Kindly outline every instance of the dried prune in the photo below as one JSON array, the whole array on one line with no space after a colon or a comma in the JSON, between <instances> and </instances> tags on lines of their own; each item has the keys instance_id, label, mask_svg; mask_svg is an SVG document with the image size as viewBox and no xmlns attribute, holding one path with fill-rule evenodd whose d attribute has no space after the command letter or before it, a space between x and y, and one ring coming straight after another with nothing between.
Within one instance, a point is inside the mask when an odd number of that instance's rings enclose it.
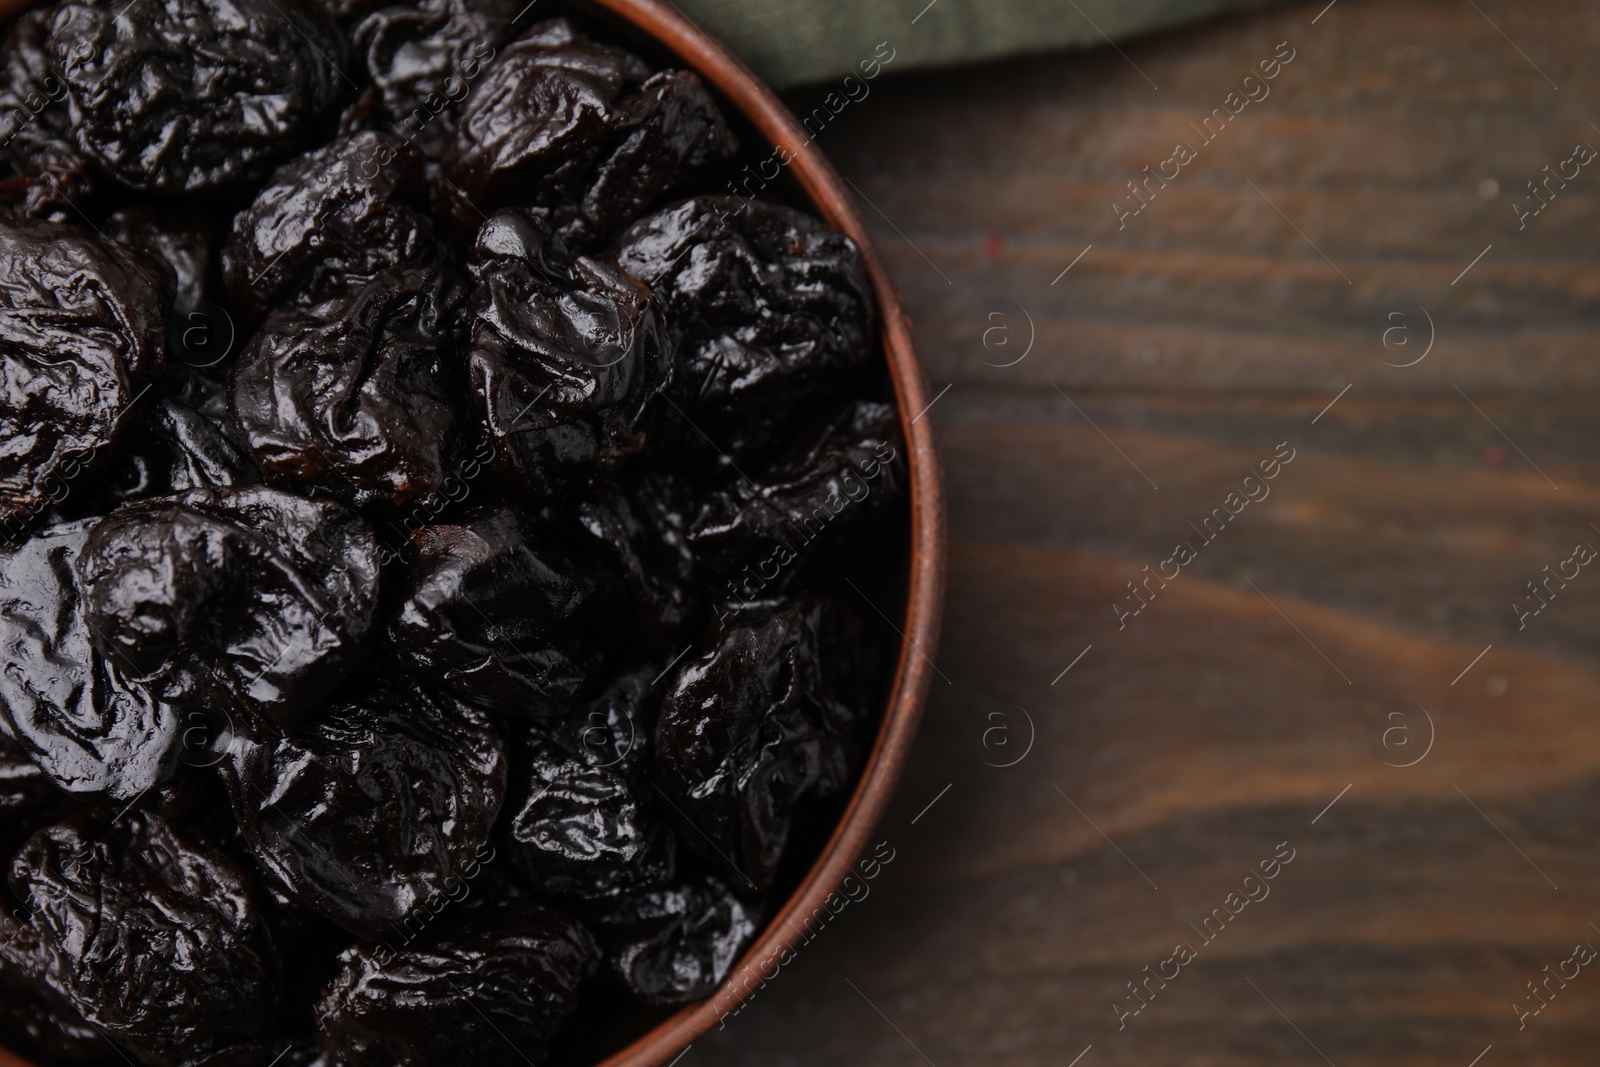
<instances>
[{"instance_id":1,"label":"dried prune","mask_svg":"<svg viewBox=\"0 0 1600 1067\"><path fill-rule=\"evenodd\" d=\"M0 1027L7 1036L16 1035L37 1052L52 1059L76 1062L104 1062L116 1055L116 1050L65 998L23 974L7 962L5 950L0 947ZM0 939L15 936L19 928L17 919L0 920ZM22 932L22 938L31 939L31 932ZM18 908L16 914L26 917Z\"/></svg>"},{"instance_id":2,"label":"dried prune","mask_svg":"<svg viewBox=\"0 0 1600 1067\"><path fill-rule=\"evenodd\" d=\"M694 508L693 493L685 479L667 472L646 470L620 480L613 488L578 503L575 512L579 523L607 567L622 577L632 596L643 635L652 653L666 658L682 651L687 632L697 624L700 608L696 560L687 535Z\"/></svg>"},{"instance_id":3,"label":"dried prune","mask_svg":"<svg viewBox=\"0 0 1600 1067\"><path fill-rule=\"evenodd\" d=\"M466 291L453 276L436 268L411 266L386 269L363 287L312 308L280 311L263 323L235 364L230 379L230 406L256 459L273 482L311 485L357 507L377 503L404 504L436 495L444 481L457 423L454 401L459 352L454 321Z\"/></svg>"},{"instance_id":4,"label":"dried prune","mask_svg":"<svg viewBox=\"0 0 1600 1067\"><path fill-rule=\"evenodd\" d=\"M565 239L578 251L596 250L640 214L735 152L736 142L697 76L684 70L652 74L638 57L581 36L564 18L543 22L501 51L464 107L446 158L447 175L479 212L510 201L552 210Z\"/></svg>"},{"instance_id":5,"label":"dried prune","mask_svg":"<svg viewBox=\"0 0 1600 1067\"><path fill-rule=\"evenodd\" d=\"M594 900L664 883L674 875L676 851L674 838L666 822L655 812L653 794L639 796L619 769L599 766L582 757L568 754L535 731L523 740L524 773L520 775L509 832L511 857L536 891L555 896Z\"/></svg>"},{"instance_id":6,"label":"dried prune","mask_svg":"<svg viewBox=\"0 0 1600 1067\"><path fill-rule=\"evenodd\" d=\"M341 1063L341 1051L351 1047L379 1055L379 1061L409 1067L448 1063L471 1063L494 1067L516 1067L543 1062L549 1038L576 1006L578 987L597 968L598 948L584 926L549 908L521 900L501 900L470 909L454 923L440 927L398 953L358 945L343 954L343 969L319 1004L325 1045Z\"/></svg>"},{"instance_id":7,"label":"dried prune","mask_svg":"<svg viewBox=\"0 0 1600 1067\"><path fill-rule=\"evenodd\" d=\"M0 549L0 642L6 667L0 673L0 693L9 734L26 749L35 763L67 791L104 794L119 800L132 800L166 777L176 761L175 746L180 726L178 712L129 680L136 670L115 651L103 655L97 647L78 570L93 521L50 526L17 547Z\"/></svg>"},{"instance_id":8,"label":"dried prune","mask_svg":"<svg viewBox=\"0 0 1600 1067\"><path fill-rule=\"evenodd\" d=\"M674 1006L710 996L722 983L756 933L765 907L738 897L719 876L708 874L667 886L630 894L609 902L591 921L606 949L611 968L635 997L652 1006Z\"/></svg>"},{"instance_id":9,"label":"dried prune","mask_svg":"<svg viewBox=\"0 0 1600 1067\"><path fill-rule=\"evenodd\" d=\"M307 307L366 283L388 268L439 259L433 224L428 216L422 154L406 142L388 133L367 131L345 136L280 167L248 208L236 215L221 259L231 305L252 324L288 301Z\"/></svg>"},{"instance_id":10,"label":"dried prune","mask_svg":"<svg viewBox=\"0 0 1600 1067\"><path fill-rule=\"evenodd\" d=\"M618 107L618 100L649 78L650 70L637 56L583 37L566 19L553 19L535 25L527 34L501 51L469 99L457 126L448 161L450 176L473 200L489 206L509 191L542 187L543 193L574 199L607 140L628 127L629 119Z\"/></svg>"},{"instance_id":11,"label":"dried prune","mask_svg":"<svg viewBox=\"0 0 1600 1067\"><path fill-rule=\"evenodd\" d=\"M578 1004L578 988L597 968L600 952L588 930L556 910L526 901L495 901L465 910L461 917L398 953L358 945L344 953L343 968L318 1006L326 1046L337 1060L343 1048L372 1049L401 1067L426 1067L430 1064L483 1064L488 1067L541 1063L551 1036Z\"/></svg>"},{"instance_id":12,"label":"dried prune","mask_svg":"<svg viewBox=\"0 0 1600 1067\"><path fill-rule=\"evenodd\" d=\"M263 486L218 490L194 490L124 505L96 524L76 565L83 584L86 621L103 653L126 665L143 687L169 701L265 718L288 728L317 707L353 661L375 612L378 569L375 537L365 521L329 500L312 501Z\"/></svg>"},{"instance_id":13,"label":"dried prune","mask_svg":"<svg viewBox=\"0 0 1600 1067\"><path fill-rule=\"evenodd\" d=\"M661 697L660 675L666 673L650 666L618 676L592 699L573 704L566 714L544 725L548 737L563 753L593 767L614 769L636 786L648 787L647 771Z\"/></svg>"},{"instance_id":14,"label":"dried prune","mask_svg":"<svg viewBox=\"0 0 1600 1067\"><path fill-rule=\"evenodd\" d=\"M49 36L54 11L40 8L20 15L9 29L0 50L0 154L17 173L0 182L0 199L21 215L65 220L78 214L101 185L93 169L72 135L66 84L86 55L79 49L58 52L50 47Z\"/></svg>"},{"instance_id":15,"label":"dried prune","mask_svg":"<svg viewBox=\"0 0 1600 1067\"><path fill-rule=\"evenodd\" d=\"M837 407L811 427L789 453L754 480L734 479L726 489L710 494L699 507L688 530L688 540L700 562L727 585L714 591L726 600L746 600L790 588L812 560L850 542L853 535L876 524L888 506L899 499L906 486L896 413L888 405L859 401Z\"/></svg>"},{"instance_id":16,"label":"dried prune","mask_svg":"<svg viewBox=\"0 0 1600 1067\"><path fill-rule=\"evenodd\" d=\"M196 488L220 488L260 483L262 474L251 456L217 419L168 394L143 411L90 496L83 514L103 514L121 503ZM67 508L76 513L75 498Z\"/></svg>"},{"instance_id":17,"label":"dried prune","mask_svg":"<svg viewBox=\"0 0 1600 1067\"><path fill-rule=\"evenodd\" d=\"M99 1030L147 1063L161 1067L196 1067L262 1061L275 1010L279 965L267 925L245 873L230 860L157 815L137 813L107 825L90 816L78 816L39 831L11 863L11 888L30 911L29 921L10 941L0 942L0 957L8 969L63 998Z\"/></svg>"},{"instance_id":18,"label":"dried prune","mask_svg":"<svg viewBox=\"0 0 1600 1067\"><path fill-rule=\"evenodd\" d=\"M507 793L503 742L481 712L407 678L383 670L377 682L347 694L294 735L282 736L264 728L238 732L220 766L233 810L253 855L291 900L362 937L376 940L418 907L444 894L485 844Z\"/></svg>"},{"instance_id":19,"label":"dried prune","mask_svg":"<svg viewBox=\"0 0 1600 1067\"><path fill-rule=\"evenodd\" d=\"M0 523L19 524L42 512L79 470L92 466L131 420L134 405L159 372L163 361L164 319L171 301L172 279L165 267L124 247L66 225L28 220L0 220L0 351L5 358L6 388L0 411Z\"/></svg>"},{"instance_id":20,"label":"dried prune","mask_svg":"<svg viewBox=\"0 0 1600 1067\"><path fill-rule=\"evenodd\" d=\"M216 489L254 484L260 480L260 472L250 455L235 442L218 420L172 399L165 398L151 411L149 428L156 464L153 468L159 492L170 493L193 489Z\"/></svg>"},{"instance_id":21,"label":"dried prune","mask_svg":"<svg viewBox=\"0 0 1600 1067\"><path fill-rule=\"evenodd\" d=\"M618 265L650 286L664 306L677 348L680 367L671 395L698 427L724 448L741 448L743 438L754 433L769 440L837 387L872 354L872 303L860 254L853 241L810 216L783 205L719 195L697 197L640 220L619 238Z\"/></svg>"},{"instance_id":22,"label":"dried prune","mask_svg":"<svg viewBox=\"0 0 1600 1067\"><path fill-rule=\"evenodd\" d=\"M500 506L472 514L463 523L428 526L414 535L408 547L413 559L407 570L401 600L390 624L391 640L423 674L442 680L469 701L504 714L547 714L594 683L603 665L608 629L612 627L620 592L607 576L584 572L547 550L535 551L521 518L510 507Z\"/></svg>"},{"instance_id":23,"label":"dried prune","mask_svg":"<svg viewBox=\"0 0 1600 1067\"><path fill-rule=\"evenodd\" d=\"M342 34L323 15L292 0L236 0L224 5L202 0L144 0L134 9L104 2L66 3L57 8L49 41L53 50L81 57L67 82L73 126L79 146L111 177L136 190L169 193L212 189L257 179L306 140L345 87Z\"/></svg>"},{"instance_id":24,"label":"dried prune","mask_svg":"<svg viewBox=\"0 0 1600 1067\"><path fill-rule=\"evenodd\" d=\"M685 822L684 842L750 889L770 887L787 838L794 806L805 795L827 796L844 789L860 758L868 706L866 682L870 675L869 646L858 617L842 603L809 593L754 624L723 629L709 649L681 667L663 703L657 730L655 779L675 815Z\"/></svg>"},{"instance_id":25,"label":"dried prune","mask_svg":"<svg viewBox=\"0 0 1600 1067\"><path fill-rule=\"evenodd\" d=\"M363 56L376 93L373 119L421 147L429 156L438 158L452 135L459 106L472 91L512 31L520 8L516 0L422 0L382 7L363 18L351 34L354 45Z\"/></svg>"},{"instance_id":26,"label":"dried prune","mask_svg":"<svg viewBox=\"0 0 1600 1067\"><path fill-rule=\"evenodd\" d=\"M489 220L477 236L468 356L471 398L484 435L495 447L497 471L540 501L575 485L603 479L644 444L643 420L647 404L672 381L673 363L654 297L646 287L604 259L580 257L567 265L563 244L537 216L507 209Z\"/></svg>"},{"instance_id":27,"label":"dried prune","mask_svg":"<svg viewBox=\"0 0 1600 1067\"><path fill-rule=\"evenodd\" d=\"M587 189L575 208L557 210L563 236L572 247L585 250L606 244L644 213L733 156L738 144L698 77L690 71L676 70L654 73L633 96L624 101L623 111L638 124L597 164Z\"/></svg>"},{"instance_id":28,"label":"dried prune","mask_svg":"<svg viewBox=\"0 0 1600 1067\"><path fill-rule=\"evenodd\" d=\"M141 205L120 210L110 215L100 227L104 235L166 263L174 273L176 284L173 308L180 312L192 311L211 296L211 279L214 256L220 237L220 229L212 218L205 214L168 207Z\"/></svg>"},{"instance_id":29,"label":"dried prune","mask_svg":"<svg viewBox=\"0 0 1600 1067\"><path fill-rule=\"evenodd\" d=\"M0 718L0 854L12 854L27 836L47 822L53 821L69 809L71 799L32 758L24 744L8 733L9 723ZM6 936L0 921L0 937Z\"/></svg>"}]
</instances>

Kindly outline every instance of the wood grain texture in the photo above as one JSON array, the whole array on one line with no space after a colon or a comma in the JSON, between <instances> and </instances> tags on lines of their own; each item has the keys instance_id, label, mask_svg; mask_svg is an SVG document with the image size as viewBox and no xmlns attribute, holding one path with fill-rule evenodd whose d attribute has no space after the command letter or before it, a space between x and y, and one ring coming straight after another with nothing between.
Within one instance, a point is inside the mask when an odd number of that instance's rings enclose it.
<instances>
[{"instance_id":1,"label":"wood grain texture","mask_svg":"<svg viewBox=\"0 0 1600 1067\"><path fill-rule=\"evenodd\" d=\"M1513 605L1582 541L1600 546L1596 326L1600 321L1600 166L1587 166L1521 231L1512 203L1580 142L1600 143L1600 27L1586 3L1315 0L1105 51L879 81L818 137L857 192L908 301L933 389L952 502L950 596L931 709L900 795L880 831L897 858L724 1027L699 1040L680 1064L1324 1065L1592 1064L1600 1051L1600 965L1585 966L1520 1028L1515 1006L1582 941L1600 946L1600 567L1587 566L1522 627ZM1285 40L1296 58L1120 231L1111 205L1146 164L1155 165ZM1193 529L1284 441L1296 458L1208 544ZM1209 943L1194 929L1283 841L1296 858ZM1112 605L1186 540L1197 558L1120 629ZM1182 942L1197 955L1120 1030L1114 1005ZM1411 348L1382 346L1391 311L1404 313Z\"/></svg>"}]
</instances>

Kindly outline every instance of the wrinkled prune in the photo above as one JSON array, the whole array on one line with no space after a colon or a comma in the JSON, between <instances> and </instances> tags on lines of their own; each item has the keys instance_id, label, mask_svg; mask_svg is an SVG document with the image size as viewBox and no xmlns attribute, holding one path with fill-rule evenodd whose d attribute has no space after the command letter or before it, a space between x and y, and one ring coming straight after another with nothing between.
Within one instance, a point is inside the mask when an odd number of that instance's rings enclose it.
<instances>
[{"instance_id":1,"label":"wrinkled prune","mask_svg":"<svg viewBox=\"0 0 1600 1067\"><path fill-rule=\"evenodd\" d=\"M376 95L373 117L420 147L436 159L450 140L462 101L472 92L510 33L520 8L516 0L420 0L381 8L364 17L351 34L356 48L363 55Z\"/></svg>"},{"instance_id":2,"label":"wrinkled prune","mask_svg":"<svg viewBox=\"0 0 1600 1067\"><path fill-rule=\"evenodd\" d=\"M217 489L254 484L260 480L260 472L250 455L231 438L218 420L172 399L163 399L150 413L150 433L155 445L154 456L157 462L153 469L160 492L170 493L193 489Z\"/></svg>"},{"instance_id":3,"label":"wrinkled prune","mask_svg":"<svg viewBox=\"0 0 1600 1067\"><path fill-rule=\"evenodd\" d=\"M99 1030L148 1063L162 1067L195 1067L252 1062L263 1056L275 1011L279 964L267 925L243 870L158 816L143 812L106 825L82 815L39 831L11 863L11 888L30 911L30 920L13 939L0 943L0 958L8 969L63 997Z\"/></svg>"},{"instance_id":4,"label":"wrinkled prune","mask_svg":"<svg viewBox=\"0 0 1600 1067\"><path fill-rule=\"evenodd\" d=\"M292 0L234 0L224 5L203 0L143 0L131 13L116 3L64 3L56 10L49 44L57 53L81 57L67 82L73 125L79 146L109 175L132 189L168 193L213 189L259 178L275 163L301 145L344 88L342 37L323 15Z\"/></svg>"},{"instance_id":5,"label":"wrinkled prune","mask_svg":"<svg viewBox=\"0 0 1600 1067\"><path fill-rule=\"evenodd\" d=\"M58 784L73 792L102 793L119 800L131 800L161 780L173 769L179 724L178 712L128 680L135 670L114 651L104 655L98 650L78 570L93 521L51 526L15 548L0 549L0 645L4 651L4 669L0 671L0 696L10 733Z\"/></svg>"},{"instance_id":6,"label":"wrinkled prune","mask_svg":"<svg viewBox=\"0 0 1600 1067\"><path fill-rule=\"evenodd\" d=\"M608 626L612 625L619 591L608 577L579 571L555 554L534 550L520 517L510 508L501 506L476 513L463 523L424 527L408 545L412 557L400 603L390 625L390 637L420 672L444 682L466 699L500 714L546 714L592 685L603 665Z\"/></svg>"},{"instance_id":7,"label":"wrinkled prune","mask_svg":"<svg viewBox=\"0 0 1600 1067\"><path fill-rule=\"evenodd\" d=\"M504 204L513 196L554 213L564 238L580 252L598 248L640 214L717 163L732 157L737 143L696 75L683 70L653 74L637 56L587 39L561 18L536 25L527 35L501 50L477 89L466 102L446 158L446 169L453 182L480 212Z\"/></svg>"},{"instance_id":8,"label":"wrinkled prune","mask_svg":"<svg viewBox=\"0 0 1600 1067\"><path fill-rule=\"evenodd\" d=\"M454 405L458 352L455 321L465 291L454 277L433 267L400 267L384 271L360 289L309 309L280 311L264 323L236 362L230 380L230 406L256 459L272 481L311 485L356 506L378 503L404 504L435 495L444 481L457 421Z\"/></svg>"},{"instance_id":9,"label":"wrinkled prune","mask_svg":"<svg viewBox=\"0 0 1600 1067\"><path fill-rule=\"evenodd\" d=\"M293 736L277 736L269 730L245 730L236 735L220 767L235 815L255 858L293 901L362 937L375 940L417 908L451 890L459 873L480 854L506 796L506 771L503 743L481 712L436 693L413 680L384 672L379 681L328 709Z\"/></svg>"},{"instance_id":10,"label":"wrinkled prune","mask_svg":"<svg viewBox=\"0 0 1600 1067\"><path fill-rule=\"evenodd\" d=\"M652 666L620 675L591 700L574 704L565 715L545 725L550 740L566 754L592 767L611 768L638 786L648 786L648 779L642 776L648 766L661 697L659 672Z\"/></svg>"},{"instance_id":11,"label":"wrinkled prune","mask_svg":"<svg viewBox=\"0 0 1600 1067\"><path fill-rule=\"evenodd\" d=\"M7 962L5 950L0 947L0 1027L9 1035L17 1035L39 1053L52 1059L76 1062L106 1062L117 1054L116 1050L66 999L42 984L31 980ZM0 920L0 939L10 939L21 929L16 918ZM21 936L31 944L31 932L23 932Z\"/></svg>"},{"instance_id":12,"label":"wrinkled prune","mask_svg":"<svg viewBox=\"0 0 1600 1067\"><path fill-rule=\"evenodd\" d=\"M23 743L9 734L9 723L0 718L0 854L12 854L33 831L66 813L72 800L33 759ZM0 919L0 938L5 936L3 919Z\"/></svg>"},{"instance_id":13,"label":"wrinkled prune","mask_svg":"<svg viewBox=\"0 0 1600 1067\"><path fill-rule=\"evenodd\" d=\"M248 208L236 216L221 261L231 304L252 324L286 302L308 306L368 283L387 268L439 259L433 224L428 216L422 156L414 147L389 133L367 131L345 136L280 167Z\"/></svg>"},{"instance_id":14,"label":"wrinkled prune","mask_svg":"<svg viewBox=\"0 0 1600 1067\"><path fill-rule=\"evenodd\" d=\"M161 369L164 347L164 318L171 301L172 279L163 266L124 247L62 224L23 220L0 220L0 350L5 358L6 387L0 415L0 524L23 523L64 492L73 474L94 464L128 424L136 402Z\"/></svg>"},{"instance_id":15,"label":"wrinkled prune","mask_svg":"<svg viewBox=\"0 0 1600 1067\"><path fill-rule=\"evenodd\" d=\"M104 655L127 665L141 685L170 703L189 704L268 719L287 728L315 709L348 668L371 624L376 602L378 569L375 538L367 523L333 502L308 500L264 486L221 490L196 490L124 505L96 524L76 565L83 584L86 621Z\"/></svg>"},{"instance_id":16,"label":"wrinkled prune","mask_svg":"<svg viewBox=\"0 0 1600 1067\"><path fill-rule=\"evenodd\" d=\"M638 122L596 167L591 182L574 210L557 212L563 236L573 247L584 250L606 244L647 211L734 155L738 144L697 76L690 71L674 70L654 73L624 105L629 117Z\"/></svg>"},{"instance_id":17,"label":"wrinkled prune","mask_svg":"<svg viewBox=\"0 0 1600 1067\"><path fill-rule=\"evenodd\" d=\"M472 200L488 205L512 189L542 186L546 193L574 199L606 141L628 127L628 118L618 106L619 99L648 79L651 70L637 56L583 37L564 18L540 22L519 40L501 50L468 101L456 129L448 163L450 174Z\"/></svg>"},{"instance_id":18,"label":"wrinkled prune","mask_svg":"<svg viewBox=\"0 0 1600 1067\"><path fill-rule=\"evenodd\" d=\"M103 235L166 263L174 273L176 285L173 307L180 312L191 311L211 296L211 277L214 254L220 238L220 229L209 216L171 207L137 206L113 212L101 227Z\"/></svg>"},{"instance_id":19,"label":"wrinkled prune","mask_svg":"<svg viewBox=\"0 0 1600 1067\"><path fill-rule=\"evenodd\" d=\"M100 184L88 160L77 145L72 132L66 85L85 56L80 50L58 53L50 47L49 36L54 11L38 8L19 15L0 44L0 152L17 173L0 183L0 200L10 204L16 213L31 217L46 217L62 221L78 214L80 205L86 206Z\"/></svg>"},{"instance_id":20,"label":"wrinkled prune","mask_svg":"<svg viewBox=\"0 0 1600 1067\"><path fill-rule=\"evenodd\" d=\"M568 755L554 743L534 733L523 744L526 772L521 778L509 832L512 859L536 890L554 896L594 900L664 883L671 878L675 869L675 842L668 826L655 811L651 794L640 798L619 769L598 766L579 756Z\"/></svg>"},{"instance_id":21,"label":"wrinkled prune","mask_svg":"<svg viewBox=\"0 0 1600 1067\"><path fill-rule=\"evenodd\" d=\"M710 996L724 980L756 933L764 909L735 895L720 877L709 874L683 882L627 895L607 904L592 921L606 948L611 967L631 993L647 1004L666 1008Z\"/></svg>"},{"instance_id":22,"label":"wrinkled prune","mask_svg":"<svg viewBox=\"0 0 1600 1067\"><path fill-rule=\"evenodd\" d=\"M656 736L656 782L676 814L688 823L683 842L751 888L769 888L787 839L793 808L802 795L828 796L844 788L860 757L867 712L868 644L859 619L845 605L810 593L755 624L725 629L706 652L681 667L663 703Z\"/></svg>"},{"instance_id":23,"label":"wrinkled prune","mask_svg":"<svg viewBox=\"0 0 1600 1067\"><path fill-rule=\"evenodd\" d=\"M687 535L694 507L691 489L683 479L665 472L647 471L621 480L615 487L577 504L576 517L604 563L622 577L631 593L644 637L654 655L666 657L682 652L688 630L696 624L700 610L696 560Z\"/></svg>"},{"instance_id":24,"label":"wrinkled prune","mask_svg":"<svg viewBox=\"0 0 1600 1067\"><path fill-rule=\"evenodd\" d=\"M222 488L260 483L262 474L247 450L237 443L217 419L191 407L168 394L144 411L98 484L88 506L88 513L101 514L121 503L197 488Z\"/></svg>"},{"instance_id":25,"label":"wrinkled prune","mask_svg":"<svg viewBox=\"0 0 1600 1067\"><path fill-rule=\"evenodd\" d=\"M789 588L814 558L848 543L854 534L876 523L906 487L896 412L886 404L856 402L838 407L809 429L792 450L753 481L734 479L725 490L710 494L697 510L687 534L696 557L728 587L714 591L727 600L746 600Z\"/></svg>"},{"instance_id":26,"label":"wrinkled prune","mask_svg":"<svg viewBox=\"0 0 1600 1067\"><path fill-rule=\"evenodd\" d=\"M648 284L662 302L676 342L680 367L671 395L720 446L739 447L741 433L771 437L865 362L872 350L872 303L860 254L853 241L810 216L782 205L718 195L697 197L640 220L619 238L618 261L621 268Z\"/></svg>"},{"instance_id":27,"label":"wrinkled prune","mask_svg":"<svg viewBox=\"0 0 1600 1067\"><path fill-rule=\"evenodd\" d=\"M673 361L651 291L606 260L580 256L568 266L563 246L542 220L528 213L506 210L490 218L478 235L473 270L476 283L470 306L469 370L471 397L484 434L497 450L497 470L540 500L586 480L601 480L644 445L642 422L647 404L672 381Z\"/></svg>"},{"instance_id":28,"label":"wrinkled prune","mask_svg":"<svg viewBox=\"0 0 1600 1067\"><path fill-rule=\"evenodd\" d=\"M584 927L555 910L525 901L505 900L481 906L398 953L358 946L343 954L343 969L319 1004L326 1045L338 1060L340 1051L352 1045L403 1067L450 1063L513 1067L542 1062L549 1039L576 1006L578 986L597 968L598 948Z\"/></svg>"}]
</instances>

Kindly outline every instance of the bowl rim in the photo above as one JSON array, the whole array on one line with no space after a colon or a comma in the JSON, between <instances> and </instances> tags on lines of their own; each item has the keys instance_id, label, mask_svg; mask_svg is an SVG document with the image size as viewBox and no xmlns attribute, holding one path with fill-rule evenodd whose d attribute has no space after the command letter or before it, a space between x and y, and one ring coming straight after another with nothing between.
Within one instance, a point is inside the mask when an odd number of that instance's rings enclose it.
<instances>
[{"instance_id":1,"label":"bowl rim","mask_svg":"<svg viewBox=\"0 0 1600 1067\"><path fill-rule=\"evenodd\" d=\"M825 222L851 238L861 250L880 314L882 348L890 370L910 472L910 569L904 613L897 622L884 613L903 638L884 717L858 783L832 834L800 884L776 912L712 996L682 1008L594 1067L659 1067L678 1057L771 977L760 973L799 947L802 932L795 919L818 910L855 866L891 799L917 730L935 668L926 651L938 649L947 560L943 475L930 420L923 420L930 392L914 350L912 330L897 291L840 174L824 156L775 93L744 64L674 6L661 0L578 0L574 6L600 10L635 28L681 61L733 104L767 141L790 156L786 165ZM0 19L10 19L34 5L26 0L0 0ZM0 1067L37 1067L19 1054L0 1045Z\"/></svg>"},{"instance_id":2,"label":"bowl rim","mask_svg":"<svg viewBox=\"0 0 1600 1067\"><path fill-rule=\"evenodd\" d=\"M943 476L930 419L925 421L929 390L914 349L911 325L889 273L840 175L772 90L715 39L667 1L657 0L583 0L584 4L620 18L673 54L732 103L774 147L789 154L788 168L826 222L852 239L861 250L882 319L882 347L890 370L910 471L910 573L904 614L896 628L903 637L885 715L859 781L833 833L804 878L711 997L683 1008L595 1067L659 1067L685 1051L765 981L761 973L795 949L802 939L795 918L815 912L840 885L865 849L894 792L928 696L935 665L924 650L938 649L947 558Z\"/></svg>"}]
</instances>

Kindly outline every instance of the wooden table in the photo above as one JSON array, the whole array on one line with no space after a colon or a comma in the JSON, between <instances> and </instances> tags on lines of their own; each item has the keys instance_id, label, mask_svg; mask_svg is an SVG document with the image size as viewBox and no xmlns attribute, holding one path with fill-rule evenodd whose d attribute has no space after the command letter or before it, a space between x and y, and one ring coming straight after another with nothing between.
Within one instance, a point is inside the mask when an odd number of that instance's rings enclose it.
<instances>
[{"instance_id":1,"label":"wooden table","mask_svg":"<svg viewBox=\"0 0 1600 1067\"><path fill-rule=\"evenodd\" d=\"M880 79L818 138L863 196L918 326L946 457L953 542L941 675L901 795L881 831L896 859L723 1030L697 1043L681 1064L1346 1065L1592 1064L1600 1053L1600 966L1574 947L1600 944L1600 572L1575 547L1600 544L1594 331L1600 320L1600 167L1576 161L1575 145L1600 146L1600 26L1590 4L1476 0L1314 0L1094 53ZM1282 41L1295 57L1207 144L1196 128ZM1177 171L1120 230L1115 208L1147 166ZM1293 450L1270 482L1245 479L1261 462ZM1560 173L1538 215L1527 182ZM1141 599L1126 584L1160 572ZM960 17L952 0L924 17ZM1195 158L1167 164L1183 141Z\"/></svg>"}]
</instances>

